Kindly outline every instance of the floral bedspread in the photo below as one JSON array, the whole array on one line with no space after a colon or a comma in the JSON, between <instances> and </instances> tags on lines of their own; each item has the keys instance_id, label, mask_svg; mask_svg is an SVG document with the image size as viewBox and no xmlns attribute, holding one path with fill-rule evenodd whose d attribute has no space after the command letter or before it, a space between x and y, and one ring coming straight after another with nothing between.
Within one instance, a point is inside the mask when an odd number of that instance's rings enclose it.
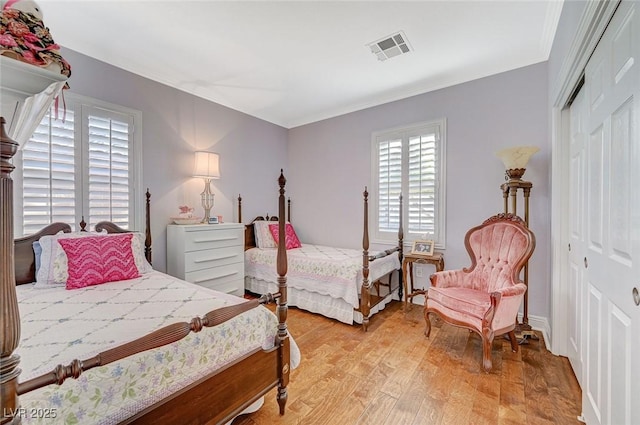
<instances>
[{"instance_id":1,"label":"floral bedspread","mask_svg":"<svg viewBox=\"0 0 640 425\"><path fill-rule=\"evenodd\" d=\"M362 251L351 249L329 247L318 245L304 244L301 248L287 250L287 283L289 287L317 293L335 298L343 299L355 308L359 307L359 294L362 281ZM275 282L277 278L275 268L277 252L276 248L253 248L245 251L245 276ZM400 268L400 262L397 254L392 254L369 263L370 274L369 279L373 281L391 272Z\"/></svg>"},{"instance_id":2,"label":"floral bedspread","mask_svg":"<svg viewBox=\"0 0 640 425\"><path fill-rule=\"evenodd\" d=\"M163 326L201 316L213 309L242 302L242 298L221 293L188 283L159 272L151 272L133 280L116 282L74 290L57 287L38 289L28 285L21 285L17 289L22 328L21 342L16 352L21 356L21 382L49 371L59 364L67 365L72 359L86 359L104 350L144 335ZM99 424L117 423L258 347L272 348L278 322L274 314L264 307L257 307L213 328L206 328L175 343L136 355L115 363L84 372L77 380L69 379L60 386L52 385L20 396L22 423ZM297 366L301 357L298 348L292 339L291 367Z\"/></svg>"}]
</instances>

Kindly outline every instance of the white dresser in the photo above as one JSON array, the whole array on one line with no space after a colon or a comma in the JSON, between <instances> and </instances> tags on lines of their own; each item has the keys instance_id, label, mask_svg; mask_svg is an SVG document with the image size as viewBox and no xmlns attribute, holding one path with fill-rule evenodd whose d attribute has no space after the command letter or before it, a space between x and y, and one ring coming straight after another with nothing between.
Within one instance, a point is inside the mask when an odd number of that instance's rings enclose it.
<instances>
[{"instance_id":1,"label":"white dresser","mask_svg":"<svg viewBox=\"0 0 640 425\"><path fill-rule=\"evenodd\" d=\"M178 278L222 292L229 293L239 296L244 296L244 225L237 223L221 223L223 224L169 225L167 229L167 273Z\"/></svg>"}]
</instances>

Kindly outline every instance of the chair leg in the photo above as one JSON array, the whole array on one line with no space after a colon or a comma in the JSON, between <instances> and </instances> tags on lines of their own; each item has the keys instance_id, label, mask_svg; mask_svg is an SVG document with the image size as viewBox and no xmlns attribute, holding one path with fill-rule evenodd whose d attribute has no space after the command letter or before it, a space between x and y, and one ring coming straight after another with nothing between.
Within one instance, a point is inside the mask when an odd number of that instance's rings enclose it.
<instances>
[{"instance_id":1,"label":"chair leg","mask_svg":"<svg viewBox=\"0 0 640 425\"><path fill-rule=\"evenodd\" d=\"M518 351L518 343L515 334L515 333L513 330L508 333L511 345L512 350L514 353Z\"/></svg>"},{"instance_id":2,"label":"chair leg","mask_svg":"<svg viewBox=\"0 0 640 425\"><path fill-rule=\"evenodd\" d=\"M424 312L424 316L426 324L425 335L428 339L429 338L431 330L431 323L429 317L429 313L425 306Z\"/></svg>"},{"instance_id":3,"label":"chair leg","mask_svg":"<svg viewBox=\"0 0 640 425\"><path fill-rule=\"evenodd\" d=\"M486 373L491 371L492 367L491 352L493 337L494 337L493 332L485 328L482 335L483 349L483 367Z\"/></svg>"}]
</instances>

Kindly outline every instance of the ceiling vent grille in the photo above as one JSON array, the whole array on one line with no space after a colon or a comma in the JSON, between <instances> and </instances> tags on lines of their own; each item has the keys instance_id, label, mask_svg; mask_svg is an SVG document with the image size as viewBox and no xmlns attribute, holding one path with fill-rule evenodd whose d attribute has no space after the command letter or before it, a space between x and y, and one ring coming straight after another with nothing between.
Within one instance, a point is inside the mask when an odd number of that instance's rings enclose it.
<instances>
[{"instance_id":1,"label":"ceiling vent grille","mask_svg":"<svg viewBox=\"0 0 640 425\"><path fill-rule=\"evenodd\" d=\"M412 50L406 36L402 30L398 32L371 43L367 44L373 54L377 56L378 60L383 61L402 54L408 53Z\"/></svg>"}]
</instances>

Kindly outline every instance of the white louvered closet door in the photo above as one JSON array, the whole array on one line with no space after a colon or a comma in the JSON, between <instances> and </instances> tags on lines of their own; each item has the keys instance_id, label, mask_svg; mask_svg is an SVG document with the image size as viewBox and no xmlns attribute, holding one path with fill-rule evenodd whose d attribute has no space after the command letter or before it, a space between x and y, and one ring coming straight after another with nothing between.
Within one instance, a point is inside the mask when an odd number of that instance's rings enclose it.
<instances>
[{"instance_id":1,"label":"white louvered closet door","mask_svg":"<svg viewBox=\"0 0 640 425\"><path fill-rule=\"evenodd\" d=\"M111 111L106 111L98 108L84 106L83 111L83 119L85 120L83 140L87 140L86 159L84 165L84 193L88 194L88 200L85 204L85 219L92 228L97 223L104 220L111 221L124 228L129 228L132 204L131 200L132 174L130 167L130 160L132 149L132 129L133 125L131 117Z\"/></svg>"}]
</instances>

